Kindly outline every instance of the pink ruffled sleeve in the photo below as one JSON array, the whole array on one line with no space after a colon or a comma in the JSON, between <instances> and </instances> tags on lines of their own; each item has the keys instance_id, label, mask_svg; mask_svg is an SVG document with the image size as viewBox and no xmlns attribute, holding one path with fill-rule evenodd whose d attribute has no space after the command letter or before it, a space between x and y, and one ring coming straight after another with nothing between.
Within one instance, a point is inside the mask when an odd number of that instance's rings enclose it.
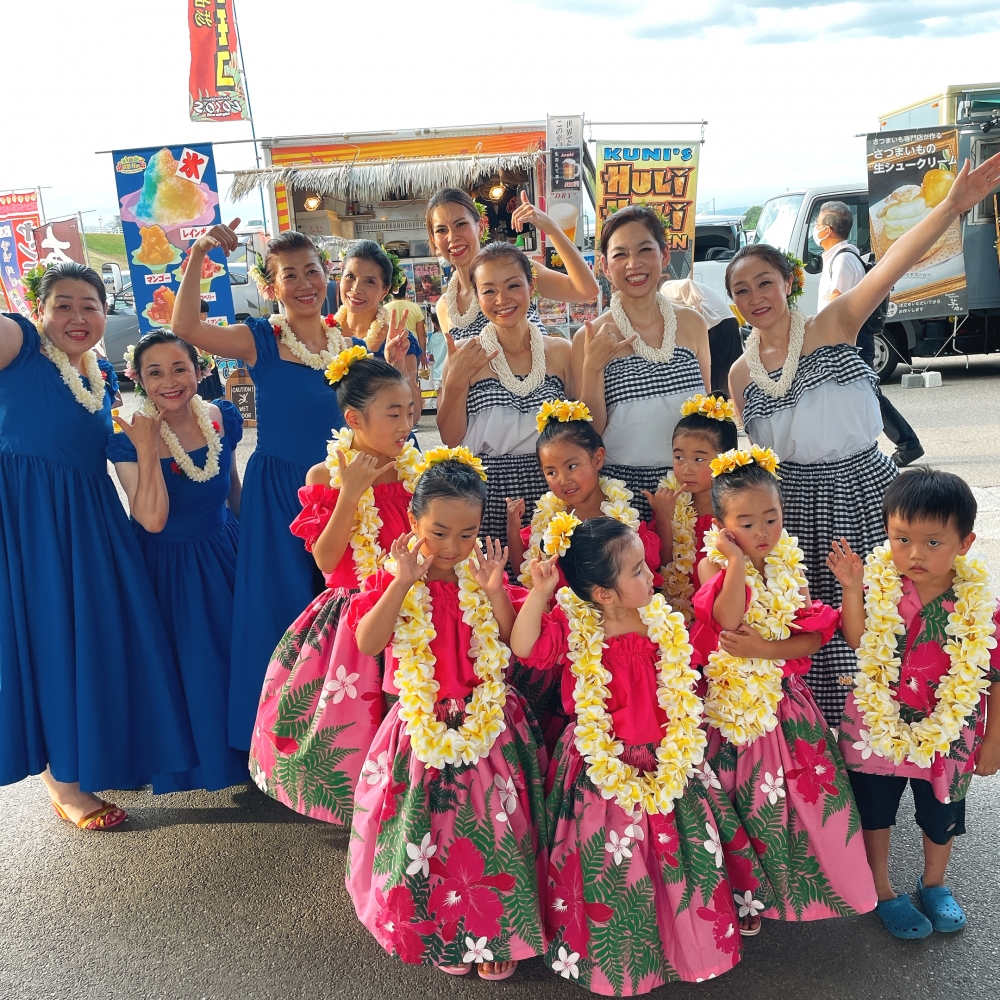
<instances>
[{"instance_id":1,"label":"pink ruffled sleeve","mask_svg":"<svg viewBox=\"0 0 1000 1000\"><path fill-rule=\"evenodd\" d=\"M303 509L290 525L290 532L305 541L306 551L312 552L313 547L332 516L340 492L324 485L311 485L302 487L298 491L298 497Z\"/></svg>"},{"instance_id":2,"label":"pink ruffled sleeve","mask_svg":"<svg viewBox=\"0 0 1000 1000\"><path fill-rule=\"evenodd\" d=\"M691 643L694 648L692 663L697 666L704 666L708 661L708 656L718 648L718 639L722 629L713 616L714 605L725 581L725 571L719 573L696 591L693 601L695 618L690 630ZM745 608L749 603L751 592L747 586Z\"/></svg>"},{"instance_id":3,"label":"pink ruffled sleeve","mask_svg":"<svg viewBox=\"0 0 1000 1000\"><path fill-rule=\"evenodd\" d=\"M363 582L361 592L352 597L345 615L342 620L354 636L361 620L377 603L394 579L392 575L384 570L380 570L375 574L368 577Z\"/></svg>"},{"instance_id":4,"label":"pink ruffled sleeve","mask_svg":"<svg viewBox=\"0 0 1000 1000\"><path fill-rule=\"evenodd\" d=\"M799 632L816 632L820 633L823 646L831 640L841 621L841 615L839 610L814 599L811 603L796 613L792 634Z\"/></svg>"},{"instance_id":5,"label":"pink ruffled sleeve","mask_svg":"<svg viewBox=\"0 0 1000 1000\"><path fill-rule=\"evenodd\" d=\"M541 632L533 647L530 656L521 662L526 666L540 669L550 669L560 664L567 657L569 628L568 622L561 608L557 606L550 612L543 614L541 624Z\"/></svg>"},{"instance_id":6,"label":"pink ruffled sleeve","mask_svg":"<svg viewBox=\"0 0 1000 1000\"><path fill-rule=\"evenodd\" d=\"M655 531L655 518L648 522L640 521L637 532L643 545L646 564L653 574L653 589L659 589L663 584L662 576L659 571L662 565L661 542L659 536Z\"/></svg>"}]
</instances>

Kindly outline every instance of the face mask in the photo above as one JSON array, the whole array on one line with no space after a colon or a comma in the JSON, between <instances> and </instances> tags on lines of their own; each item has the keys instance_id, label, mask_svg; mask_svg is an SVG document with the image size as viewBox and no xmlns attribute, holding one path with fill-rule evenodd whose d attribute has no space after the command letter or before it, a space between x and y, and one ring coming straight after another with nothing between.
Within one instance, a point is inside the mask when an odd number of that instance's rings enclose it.
<instances>
[{"instance_id":1,"label":"face mask","mask_svg":"<svg viewBox=\"0 0 1000 1000\"><path fill-rule=\"evenodd\" d=\"M813 240L816 244L821 246L821 239L820 234L821 230L825 230L829 227L814 227L812 235ZM826 236L821 237L826 239Z\"/></svg>"}]
</instances>

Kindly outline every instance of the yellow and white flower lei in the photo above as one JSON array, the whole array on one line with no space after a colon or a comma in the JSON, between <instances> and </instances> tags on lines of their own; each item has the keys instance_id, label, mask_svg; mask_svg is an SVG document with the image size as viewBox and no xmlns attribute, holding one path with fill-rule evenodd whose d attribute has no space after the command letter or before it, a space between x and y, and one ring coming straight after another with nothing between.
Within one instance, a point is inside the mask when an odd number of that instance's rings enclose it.
<instances>
[{"instance_id":1,"label":"yellow and white flower lei","mask_svg":"<svg viewBox=\"0 0 1000 1000\"><path fill-rule=\"evenodd\" d=\"M374 351L378 340L378 336L381 330L389 321L389 314L385 307L380 304L377 309L375 318L370 325L363 338L369 350ZM347 329L346 322L348 310L346 305L341 305L334 317L341 328Z\"/></svg>"},{"instance_id":2,"label":"yellow and white flower lei","mask_svg":"<svg viewBox=\"0 0 1000 1000\"><path fill-rule=\"evenodd\" d=\"M505 676L511 652L499 639L499 629L489 599L473 578L465 559L456 568L463 621L472 627L473 637L470 651L475 651L474 671L481 682L474 688L462 725L455 731L435 717L435 705L440 687L434 676L435 657L429 646L436 636L432 618L432 600L429 588L422 579L412 586L405 597L396 622L392 649L397 661L394 680L399 692L399 716L404 721L413 753L428 767L441 769L446 765L471 764L488 755L499 734L507 727L502 717L507 695Z\"/></svg>"},{"instance_id":3,"label":"yellow and white flower lei","mask_svg":"<svg viewBox=\"0 0 1000 1000\"><path fill-rule=\"evenodd\" d=\"M383 524L374 501L374 490L370 486L361 497L354 522L354 529L350 540L356 573L361 580L373 575L384 564L387 554L378 543L378 533ZM330 471L330 488L339 490L341 486L337 452L342 452L346 463L350 463L357 454L353 447L353 431L346 427L334 433L327 445L327 457L325 464ZM407 492L412 494L419 476L418 467L421 461L421 454L411 441L407 441L396 461L397 474Z\"/></svg>"},{"instance_id":4,"label":"yellow and white flower lei","mask_svg":"<svg viewBox=\"0 0 1000 1000\"><path fill-rule=\"evenodd\" d=\"M281 314L274 314L268 318L273 329L279 331L279 341L286 346L293 355L308 367L319 370L326 368L338 354L351 346L350 340L344 338L337 326L328 326L326 330L327 348L316 354L310 351L300 342L291 329L285 316Z\"/></svg>"},{"instance_id":5,"label":"yellow and white flower lei","mask_svg":"<svg viewBox=\"0 0 1000 1000\"><path fill-rule=\"evenodd\" d=\"M662 588L673 608L681 612L688 621L693 620L693 598L695 589L691 579L697 557L696 548L696 526L697 516L690 491L683 491L677 498L672 521L672 557L670 562L661 567L663 582ZM682 486L672 471L660 481L659 487L675 491Z\"/></svg>"},{"instance_id":6,"label":"yellow and white flower lei","mask_svg":"<svg viewBox=\"0 0 1000 1000\"><path fill-rule=\"evenodd\" d=\"M703 759L707 738L702 726L702 703L695 692L699 675L690 667L691 647L682 614L672 611L659 593L638 613L648 629L648 636L659 648L657 667L657 700L667 717L663 737L656 750L657 766L655 772L641 772L621 760L623 745L615 738L612 719L606 708L611 674L603 665L604 634L599 611L564 586L556 597L569 622L569 661L576 681L573 694L577 721L574 731L575 745L587 764L587 775L605 799L614 799L621 810L630 813L639 808L649 813L669 813Z\"/></svg>"},{"instance_id":7,"label":"yellow and white flower lei","mask_svg":"<svg viewBox=\"0 0 1000 1000\"><path fill-rule=\"evenodd\" d=\"M67 354L58 348L42 332L41 337L41 350L45 355L57 368L63 381L70 390L78 403L91 414L97 413L103 408L106 389L106 384L98 364L96 353L92 350L85 351L83 356L86 376L90 384L89 390L84 387L80 372L72 365Z\"/></svg>"},{"instance_id":8,"label":"yellow and white flower lei","mask_svg":"<svg viewBox=\"0 0 1000 1000\"><path fill-rule=\"evenodd\" d=\"M867 558L864 574L865 588L866 627L858 651L859 668L854 692L873 752L899 765L905 761L929 769L936 753L947 755L990 684L987 678L991 649L996 647L994 616L997 604L986 565L980 560L965 556L956 557L954 584L956 603L945 630L950 639L943 649L950 656L951 666L936 688L937 705L926 719L909 724L900 719L899 703L890 685L898 683L901 660L898 654L897 637L906 633L905 624L897 609L904 589L887 544L877 547Z\"/></svg>"},{"instance_id":9,"label":"yellow and white flower lei","mask_svg":"<svg viewBox=\"0 0 1000 1000\"><path fill-rule=\"evenodd\" d=\"M567 511L567 504L550 491L543 495L536 504L530 527L529 543L522 562L518 579L526 587L531 587L531 578L528 570L532 559L545 559L544 534L553 516ZM640 519L637 510L629 504L634 494L626 488L623 481L601 476L598 482L605 499L601 504L602 513L623 523L634 529L638 529Z\"/></svg>"},{"instance_id":10,"label":"yellow and white flower lei","mask_svg":"<svg viewBox=\"0 0 1000 1000\"><path fill-rule=\"evenodd\" d=\"M195 466L193 461L165 420L160 424L160 436L166 445L173 460L188 479L200 483L208 482L220 472L219 458L222 451L221 437L213 425L209 403L195 394L189 402L199 429L206 440L207 452L205 466L200 469ZM160 413L155 404L147 397L142 400L140 410L145 416L155 419Z\"/></svg>"},{"instance_id":11,"label":"yellow and white flower lei","mask_svg":"<svg viewBox=\"0 0 1000 1000\"><path fill-rule=\"evenodd\" d=\"M778 723L776 709L782 698L782 659L738 658L727 653L720 648L710 654L704 673L708 683L705 710L706 720L728 740L737 746L748 745L761 736L774 730ZM751 590L750 604L743 620L769 641L789 638L796 612L806 604L801 591L807 584L801 569L804 557L796 541L783 530L779 542L765 558L764 578L745 556L746 582ZM711 561L725 568L729 560L716 548L720 529L713 527L705 534L705 553Z\"/></svg>"}]
</instances>

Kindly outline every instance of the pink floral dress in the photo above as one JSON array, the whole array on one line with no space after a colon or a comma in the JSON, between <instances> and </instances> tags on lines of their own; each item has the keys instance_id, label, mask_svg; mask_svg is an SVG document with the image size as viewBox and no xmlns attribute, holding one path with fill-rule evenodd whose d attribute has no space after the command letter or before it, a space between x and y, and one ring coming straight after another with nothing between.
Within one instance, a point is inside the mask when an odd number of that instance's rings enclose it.
<instances>
[{"instance_id":1,"label":"pink floral dress","mask_svg":"<svg viewBox=\"0 0 1000 1000\"><path fill-rule=\"evenodd\" d=\"M783 696L777 708L778 725L773 731L737 748L716 729L708 726L709 743L706 755L722 788L732 801L768 880L774 896L762 916L794 922L865 913L875 908L877 899L864 848L860 821L838 746L804 679L812 662L807 656L784 662ZM697 658L703 665L718 646L720 627L711 614L726 574L719 573L695 594L696 621L691 634ZM816 631L827 643L839 623L839 612L816 600L796 614L795 627L801 631ZM757 890L731 869L735 892L742 894Z\"/></svg>"},{"instance_id":2,"label":"pink floral dress","mask_svg":"<svg viewBox=\"0 0 1000 1000\"><path fill-rule=\"evenodd\" d=\"M366 754L384 714L379 661L358 651L351 630L337 628L345 608L360 588L350 546L336 568L325 577L327 587L289 627L273 654L265 677L251 743L249 771L262 791L305 816L336 824L349 823L354 792ZM327 486L315 485L299 489L302 510L289 529L304 541L310 553L334 511L339 492ZM377 538L386 551L395 539L410 530L407 514L411 497L399 481L374 486L374 501L382 524Z\"/></svg>"},{"instance_id":3,"label":"pink floral dress","mask_svg":"<svg viewBox=\"0 0 1000 1000\"><path fill-rule=\"evenodd\" d=\"M906 634L899 637L897 652L901 658L900 677L894 693L900 704L900 718L907 723L919 722L932 712L937 703L936 687L951 667L950 657L942 647L949 641L945 631L949 614L954 610L956 595L952 589L923 606L912 580L902 576L903 591L898 610L906 626ZM936 753L928 769L906 761L898 766L870 747L866 730L852 690L846 704L840 735L840 747L848 768L872 774L890 775L930 781L937 799L943 803L960 801L967 795L985 728L987 699L985 694L946 756ZM993 650L987 679L992 683L1000 682L1000 650L999 646ZM1000 635L1000 612L999 608L993 619Z\"/></svg>"},{"instance_id":4,"label":"pink floral dress","mask_svg":"<svg viewBox=\"0 0 1000 1000\"><path fill-rule=\"evenodd\" d=\"M613 800L605 799L586 774L586 763L575 746L574 679L568 661L568 622L561 607L544 616L542 631L527 663L560 676L564 711L574 719L565 729L550 764L546 783L549 856L546 920L547 938L546 963L556 972L576 978L593 993L618 996L643 994L668 981L698 981L722 974L740 961L739 904L726 872L746 871L745 883L754 885L761 909L768 899L765 877L736 813L707 764L689 783L670 814L627 813ZM655 697L658 647L643 635L625 634L607 638L602 664L611 674L607 705L617 738L624 744L622 760L644 770L656 769L655 753L666 718Z\"/></svg>"},{"instance_id":5,"label":"pink floral dress","mask_svg":"<svg viewBox=\"0 0 1000 1000\"><path fill-rule=\"evenodd\" d=\"M397 700L393 703L370 748L357 786L346 882L359 918L386 951L408 964L452 965L468 961L522 960L543 952L542 902L538 891L545 873L543 776L547 759L539 731L525 709L524 699L509 686L503 715L506 726L487 755L475 764L429 768L413 754ZM477 681L470 652L472 629L462 619L456 582L427 581L432 603L434 675L439 685L438 717L458 727ZM383 570L366 581L362 593L352 601L344 620L352 632L393 581ZM385 693L398 694L393 678L396 665L390 646L385 652ZM510 588L522 601L525 592Z\"/></svg>"}]
</instances>

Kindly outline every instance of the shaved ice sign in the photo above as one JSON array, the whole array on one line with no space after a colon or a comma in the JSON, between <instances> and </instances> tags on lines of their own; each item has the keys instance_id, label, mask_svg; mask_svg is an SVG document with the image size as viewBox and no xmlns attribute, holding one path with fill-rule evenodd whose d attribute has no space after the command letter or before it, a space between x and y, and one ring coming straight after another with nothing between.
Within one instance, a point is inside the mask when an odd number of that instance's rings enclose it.
<instances>
[{"instance_id":1,"label":"shaved ice sign","mask_svg":"<svg viewBox=\"0 0 1000 1000\"><path fill-rule=\"evenodd\" d=\"M187 254L191 244L221 220L212 144L117 151L113 155L123 231L136 312L142 334L169 327L176 294L187 267ZM200 277L201 299L209 304L209 321L224 325L234 321L234 310L225 255L217 247L204 260Z\"/></svg>"}]
</instances>

